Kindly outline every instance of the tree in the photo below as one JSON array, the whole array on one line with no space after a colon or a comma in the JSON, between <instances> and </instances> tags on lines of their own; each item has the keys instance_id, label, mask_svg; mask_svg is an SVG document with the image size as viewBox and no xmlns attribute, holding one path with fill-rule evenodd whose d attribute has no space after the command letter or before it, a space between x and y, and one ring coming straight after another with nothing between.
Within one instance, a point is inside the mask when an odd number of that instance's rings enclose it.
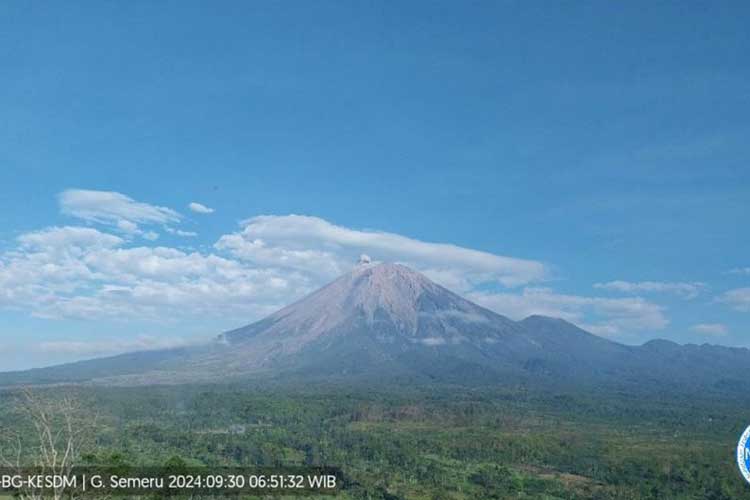
<instances>
[{"instance_id":1,"label":"tree","mask_svg":"<svg viewBox=\"0 0 750 500\"><path fill-rule=\"evenodd\" d=\"M49 391L39 392L26 388L21 390L15 402L16 424L13 428L0 430L0 464L21 473L25 470L32 469L38 474L65 476L71 476L82 454L93 445L93 437L98 417L86 409L81 399L70 392L52 395ZM65 485L46 491L36 488L25 488L19 493L21 500L40 500L44 498L59 500L66 494Z\"/></svg>"}]
</instances>

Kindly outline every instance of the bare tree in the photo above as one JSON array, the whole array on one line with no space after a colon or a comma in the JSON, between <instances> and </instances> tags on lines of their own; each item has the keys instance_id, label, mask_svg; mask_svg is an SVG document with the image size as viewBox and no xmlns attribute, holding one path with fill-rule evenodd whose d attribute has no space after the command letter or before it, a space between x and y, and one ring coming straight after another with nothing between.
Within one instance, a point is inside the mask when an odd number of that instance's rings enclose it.
<instances>
[{"instance_id":1,"label":"bare tree","mask_svg":"<svg viewBox=\"0 0 750 500\"><path fill-rule=\"evenodd\" d=\"M36 473L48 475L70 476L84 451L92 446L97 417L84 406L82 399L68 392L60 394L50 394L48 390L43 393L26 388L21 391L15 407L18 425L0 430L1 443L0 450L0 464L19 472L32 468ZM46 491L33 488L26 488L19 493L23 500L40 500L44 498L59 500L66 495L65 486Z\"/></svg>"}]
</instances>

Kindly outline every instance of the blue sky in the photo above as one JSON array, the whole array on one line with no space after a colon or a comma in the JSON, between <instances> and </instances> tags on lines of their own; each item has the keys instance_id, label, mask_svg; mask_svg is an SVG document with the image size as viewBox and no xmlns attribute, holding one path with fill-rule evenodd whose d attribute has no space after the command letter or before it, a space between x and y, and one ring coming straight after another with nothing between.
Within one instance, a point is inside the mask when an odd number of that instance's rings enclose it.
<instances>
[{"instance_id":1,"label":"blue sky","mask_svg":"<svg viewBox=\"0 0 750 500\"><path fill-rule=\"evenodd\" d=\"M533 312L563 316L600 334L630 344L661 336L675 341L750 346L750 154L749 4L745 2L235 2L179 2L19 2L0 5L0 352L7 353L0 369L24 368L125 350L190 342L254 320L347 270L359 253L407 263L472 299L516 319ZM213 209L210 214L191 211L191 201Z\"/></svg>"}]
</instances>

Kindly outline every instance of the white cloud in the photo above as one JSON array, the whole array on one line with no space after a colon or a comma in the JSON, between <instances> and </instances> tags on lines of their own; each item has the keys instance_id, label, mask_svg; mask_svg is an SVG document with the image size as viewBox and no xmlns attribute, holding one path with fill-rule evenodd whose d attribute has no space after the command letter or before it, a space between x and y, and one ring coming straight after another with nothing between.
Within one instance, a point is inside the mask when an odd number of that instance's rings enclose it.
<instances>
[{"instance_id":1,"label":"white cloud","mask_svg":"<svg viewBox=\"0 0 750 500\"><path fill-rule=\"evenodd\" d=\"M158 320L196 315L209 317L233 314L251 320L294 300L350 269L365 250L377 260L399 260L420 269L454 289L466 290L477 283L511 284L544 278L545 267L537 262L498 256L452 245L427 243L394 234L346 229L316 218L291 216L252 218L239 233L224 235L215 246L228 254L188 252L162 246L134 246L128 240L88 227L51 228L22 235L15 249L0 255L0 305L28 310L35 316L47 318L140 318Z\"/></svg>"},{"instance_id":2,"label":"white cloud","mask_svg":"<svg viewBox=\"0 0 750 500\"><path fill-rule=\"evenodd\" d=\"M695 332L706 335L713 336L723 336L728 333L728 329L726 325L718 323L702 323L700 324L693 325L690 329Z\"/></svg>"},{"instance_id":3,"label":"white cloud","mask_svg":"<svg viewBox=\"0 0 750 500\"><path fill-rule=\"evenodd\" d=\"M181 219L180 214L169 208L136 201L121 193L109 191L102 191L75 189L68 189L58 195L59 204L62 213L91 223L96 223L113 227L125 234L130 236L139 235L148 240L152 241L158 238L158 234L153 231L144 231L139 226L144 225L178 223Z\"/></svg>"},{"instance_id":4,"label":"white cloud","mask_svg":"<svg viewBox=\"0 0 750 500\"><path fill-rule=\"evenodd\" d=\"M203 214L212 214L215 210L204 205L196 202L192 202L187 206L190 210L196 213Z\"/></svg>"},{"instance_id":5,"label":"white cloud","mask_svg":"<svg viewBox=\"0 0 750 500\"><path fill-rule=\"evenodd\" d=\"M34 310L45 307L59 295L71 294L98 280L99 276L82 262L85 255L109 250L117 247L124 242L121 238L101 232L91 228L73 227L55 227L25 234L18 238L18 246L13 250L0 255L0 306Z\"/></svg>"},{"instance_id":6,"label":"white cloud","mask_svg":"<svg viewBox=\"0 0 750 500\"><path fill-rule=\"evenodd\" d=\"M198 233L191 231L185 231L166 226L165 231L171 234L184 237L195 237L199 234Z\"/></svg>"},{"instance_id":7,"label":"white cloud","mask_svg":"<svg viewBox=\"0 0 750 500\"><path fill-rule=\"evenodd\" d=\"M181 218L177 212L168 208L135 201L131 198L118 192L75 189L70 189L60 193L59 200L61 211L65 214L87 221L115 225L123 220L139 224L179 222Z\"/></svg>"},{"instance_id":8,"label":"white cloud","mask_svg":"<svg viewBox=\"0 0 750 500\"><path fill-rule=\"evenodd\" d=\"M15 248L0 255L0 306L29 311L36 317L128 320L132 318L156 321L187 321L191 318L237 318L238 324L259 318L317 288L354 266L363 253L372 257L373 261L399 261L422 271L435 280L496 311L518 319L534 314L562 317L599 334L618 336L664 328L668 322L661 307L640 297L608 298L560 294L550 289L526 286L520 293L479 291L545 280L548 269L540 262L501 256L448 244L425 242L395 234L345 228L314 217L292 216L265 216L247 220L240 231L221 237L215 245L217 252L189 252L164 246L136 246L132 241L88 227L56 227L21 235Z\"/></svg>"},{"instance_id":9,"label":"white cloud","mask_svg":"<svg viewBox=\"0 0 750 500\"><path fill-rule=\"evenodd\" d=\"M24 234L18 238L21 247L26 248L45 249L54 248L70 250L84 248L111 248L121 245L124 241L123 239L113 235L101 232L95 229L91 228L71 226L63 227L52 227L37 231Z\"/></svg>"},{"instance_id":10,"label":"white cloud","mask_svg":"<svg viewBox=\"0 0 750 500\"><path fill-rule=\"evenodd\" d=\"M745 275L750 275L750 267L742 267L738 268L734 268L727 272L730 274Z\"/></svg>"},{"instance_id":11,"label":"white cloud","mask_svg":"<svg viewBox=\"0 0 750 500\"><path fill-rule=\"evenodd\" d=\"M127 220L119 220L116 225L118 229L125 233L130 234L139 234L140 230L137 224Z\"/></svg>"},{"instance_id":12,"label":"white cloud","mask_svg":"<svg viewBox=\"0 0 750 500\"><path fill-rule=\"evenodd\" d=\"M244 222L242 230L222 237L215 246L242 260L258 265L310 271L327 278L336 276L349 268L363 252L376 261L401 262L422 271L438 281L460 291L467 290L480 283L489 282L513 286L544 280L549 273L544 264L536 261L502 256L450 244L426 242L396 234L369 230L356 230L336 225L317 217L291 215L287 216L258 216Z\"/></svg>"},{"instance_id":13,"label":"white cloud","mask_svg":"<svg viewBox=\"0 0 750 500\"><path fill-rule=\"evenodd\" d=\"M123 239L91 228L77 227L47 229L22 235L15 249L0 255L0 306L29 311L35 316L47 318L71 317L88 319L105 317L117 319L142 318L160 321L195 316L234 316L250 319L266 314L309 291L319 284L304 273L254 267L212 254L190 253L167 247L127 247Z\"/></svg>"},{"instance_id":14,"label":"white cloud","mask_svg":"<svg viewBox=\"0 0 750 500\"><path fill-rule=\"evenodd\" d=\"M706 289L706 284L698 282L658 282L652 281L632 282L617 280L612 282L594 284L594 288L627 293L640 293L644 292L665 293L669 293L674 294L683 298L690 299L697 297L700 293Z\"/></svg>"},{"instance_id":15,"label":"white cloud","mask_svg":"<svg viewBox=\"0 0 750 500\"><path fill-rule=\"evenodd\" d=\"M736 310L744 312L750 312L750 287L746 287L744 288L739 288L727 291L720 296L717 300L718 301L728 305Z\"/></svg>"},{"instance_id":16,"label":"white cloud","mask_svg":"<svg viewBox=\"0 0 750 500\"><path fill-rule=\"evenodd\" d=\"M594 333L610 336L625 336L638 332L658 330L665 328L669 322L662 307L639 297L615 298L590 297L575 295L559 294L548 288L527 287L520 294L512 293L496 293L474 292L467 294L468 298L488 308L517 320L536 314L561 318L574 323Z\"/></svg>"}]
</instances>

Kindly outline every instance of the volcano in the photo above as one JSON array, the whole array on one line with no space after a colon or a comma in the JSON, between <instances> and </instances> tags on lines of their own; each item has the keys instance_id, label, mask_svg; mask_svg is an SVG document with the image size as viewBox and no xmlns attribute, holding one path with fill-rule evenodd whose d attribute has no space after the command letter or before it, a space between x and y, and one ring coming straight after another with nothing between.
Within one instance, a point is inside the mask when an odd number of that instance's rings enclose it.
<instances>
[{"instance_id":1,"label":"volcano","mask_svg":"<svg viewBox=\"0 0 750 500\"><path fill-rule=\"evenodd\" d=\"M748 386L741 377L728 378L726 366L750 368L750 350L707 345L680 345L660 339L638 346L627 346L593 335L564 320L535 315L518 322L474 304L403 265L386 263L374 264L364 261L350 272L304 298L255 323L221 334L210 342L189 347L132 353L23 372L0 374L0 385L82 382L109 384L143 384L233 381L263 378L309 380L443 382L467 385L509 383L588 386L687 387L709 390Z\"/></svg>"},{"instance_id":2,"label":"volcano","mask_svg":"<svg viewBox=\"0 0 750 500\"><path fill-rule=\"evenodd\" d=\"M354 373L387 368L391 373L413 370L417 367L430 371L429 365L414 362L431 360L439 367L438 358L451 358L454 362L481 363L497 359L495 345L504 345L503 352L507 355L540 348L524 336L518 324L462 298L407 267L396 264L360 264L354 270L307 297L254 324L223 334L219 340L230 346L236 354L230 364L235 368Z\"/></svg>"}]
</instances>

